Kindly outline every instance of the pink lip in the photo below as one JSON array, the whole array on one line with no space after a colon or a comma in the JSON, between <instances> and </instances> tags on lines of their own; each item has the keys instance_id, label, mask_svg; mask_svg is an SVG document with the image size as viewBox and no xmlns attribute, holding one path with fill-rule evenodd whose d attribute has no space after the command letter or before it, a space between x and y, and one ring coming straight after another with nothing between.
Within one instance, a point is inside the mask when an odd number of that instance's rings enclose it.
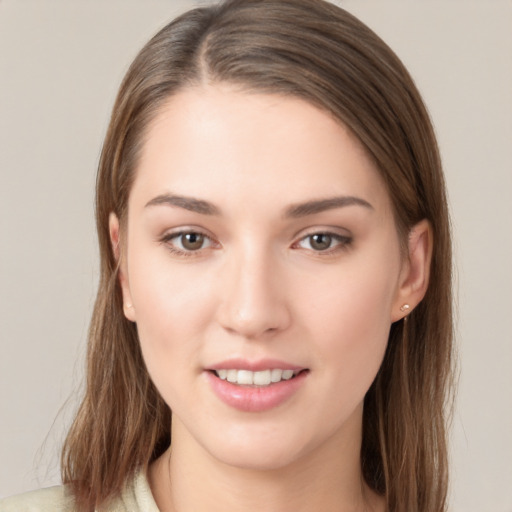
<instances>
[{"instance_id":1,"label":"pink lip","mask_svg":"<svg viewBox=\"0 0 512 512\"><path fill-rule=\"evenodd\" d=\"M303 367L275 359L263 359L255 361L249 361L245 359L237 358L226 360L208 367L207 369L209 370L232 369L256 371L261 371L269 369L276 369L300 371Z\"/></svg>"},{"instance_id":2,"label":"pink lip","mask_svg":"<svg viewBox=\"0 0 512 512\"><path fill-rule=\"evenodd\" d=\"M285 380L265 386L247 386L234 384L220 378L212 371L205 371L205 375L215 395L223 402L229 406L244 412L263 412L279 406L292 397L304 383L309 371L304 371L289 380ZM268 360L256 362L252 362L237 360L229 360L216 365L208 370L229 369L244 369L254 371L279 368L284 369L300 370L303 368L277 361Z\"/></svg>"}]
</instances>

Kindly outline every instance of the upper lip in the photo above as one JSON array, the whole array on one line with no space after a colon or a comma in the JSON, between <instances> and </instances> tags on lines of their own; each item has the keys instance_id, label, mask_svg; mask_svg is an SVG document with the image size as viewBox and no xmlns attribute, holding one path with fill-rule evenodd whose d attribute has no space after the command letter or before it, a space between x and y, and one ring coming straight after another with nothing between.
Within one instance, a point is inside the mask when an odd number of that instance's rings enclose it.
<instances>
[{"instance_id":1,"label":"upper lip","mask_svg":"<svg viewBox=\"0 0 512 512\"><path fill-rule=\"evenodd\" d=\"M253 371L253 372L271 369L278 369L299 371L305 369L304 367L294 364L275 359L268 359L250 360L239 358L234 358L225 360L210 366L206 369L211 370L232 369Z\"/></svg>"}]
</instances>

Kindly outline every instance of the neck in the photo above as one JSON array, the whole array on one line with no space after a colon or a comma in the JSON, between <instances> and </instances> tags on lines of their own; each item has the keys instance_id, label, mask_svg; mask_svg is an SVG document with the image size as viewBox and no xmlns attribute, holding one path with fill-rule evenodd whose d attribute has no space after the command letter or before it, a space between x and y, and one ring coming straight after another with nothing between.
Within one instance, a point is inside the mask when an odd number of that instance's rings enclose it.
<instances>
[{"instance_id":1,"label":"neck","mask_svg":"<svg viewBox=\"0 0 512 512\"><path fill-rule=\"evenodd\" d=\"M350 432L336 433L322 445L308 452L283 467L258 469L235 467L215 458L196 442L180 422L174 417L172 436L173 441L172 454L170 449L151 465L149 475L150 484L158 506L161 512L223 512L227 510L234 512L246 512L250 510L264 510L270 512L302 512L316 510L339 512L370 512L383 510L382 499L373 493L363 481L360 467L361 425L360 419L352 425L346 425ZM354 433L354 424L359 426Z\"/></svg>"}]
</instances>

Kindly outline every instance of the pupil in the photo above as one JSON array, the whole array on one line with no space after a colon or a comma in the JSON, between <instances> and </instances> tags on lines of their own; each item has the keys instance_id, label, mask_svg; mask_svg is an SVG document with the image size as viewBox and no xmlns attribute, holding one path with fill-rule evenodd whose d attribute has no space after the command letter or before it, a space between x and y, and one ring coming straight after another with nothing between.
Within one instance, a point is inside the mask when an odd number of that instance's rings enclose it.
<instances>
[{"instance_id":1,"label":"pupil","mask_svg":"<svg viewBox=\"0 0 512 512\"><path fill-rule=\"evenodd\" d=\"M331 243L331 238L329 235L323 234L318 234L312 236L311 246L315 249L320 250L324 250L329 248Z\"/></svg>"},{"instance_id":2,"label":"pupil","mask_svg":"<svg viewBox=\"0 0 512 512\"><path fill-rule=\"evenodd\" d=\"M203 244L204 236L198 233L188 233L183 236L183 247L190 250L196 250L200 248Z\"/></svg>"}]
</instances>

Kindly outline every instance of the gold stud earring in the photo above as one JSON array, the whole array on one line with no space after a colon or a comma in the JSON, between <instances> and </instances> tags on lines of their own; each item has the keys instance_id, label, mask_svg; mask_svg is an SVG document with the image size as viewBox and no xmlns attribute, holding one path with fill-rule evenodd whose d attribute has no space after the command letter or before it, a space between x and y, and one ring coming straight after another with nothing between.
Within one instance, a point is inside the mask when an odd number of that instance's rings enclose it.
<instances>
[{"instance_id":1,"label":"gold stud earring","mask_svg":"<svg viewBox=\"0 0 512 512\"><path fill-rule=\"evenodd\" d=\"M406 312L410 309L410 305L406 303L407 304L403 304L400 308L400 309L402 312Z\"/></svg>"}]
</instances>

